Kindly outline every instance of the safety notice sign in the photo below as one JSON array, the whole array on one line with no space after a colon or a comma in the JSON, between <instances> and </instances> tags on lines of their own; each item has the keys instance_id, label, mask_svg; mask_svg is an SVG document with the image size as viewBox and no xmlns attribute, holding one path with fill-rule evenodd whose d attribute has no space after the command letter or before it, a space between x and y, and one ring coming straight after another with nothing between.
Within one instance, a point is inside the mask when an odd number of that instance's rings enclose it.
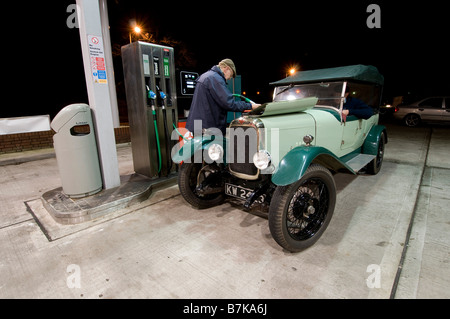
<instances>
[{"instance_id":1,"label":"safety notice sign","mask_svg":"<svg viewBox=\"0 0 450 319\"><path fill-rule=\"evenodd\" d=\"M91 72L93 76L94 83L107 84L107 79L105 61L104 51L102 37L98 36L88 35L88 41L89 53L91 65Z\"/></svg>"}]
</instances>

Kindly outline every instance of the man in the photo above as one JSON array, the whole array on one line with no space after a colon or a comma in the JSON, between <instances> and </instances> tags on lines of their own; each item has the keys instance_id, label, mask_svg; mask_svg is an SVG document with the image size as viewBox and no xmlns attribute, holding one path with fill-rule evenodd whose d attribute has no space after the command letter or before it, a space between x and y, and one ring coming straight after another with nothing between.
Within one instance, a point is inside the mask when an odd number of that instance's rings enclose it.
<instances>
[{"instance_id":1,"label":"man","mask_svg":"<svg viewBox=\"0 0 450 319\"><path fill-rule=\"evenodd\" d=\"M343 106L343 111L342 111L344 122L345 122L347 116L352 115L362 119L368 119L373 115L373 111L371 107L370 107L362 101L356 98L349 96L350 90L350 89L347 85L345 93L345 102Z\"/></svg>"},{"instance_id":2,"label":"man","mask_svg":"<svg viewBox=\"0 0 450 319\"><path fill-rule=\"evenodd\" d=\"M196 86L188 118L186 124L186 129L194 133L194 121L201 120L201 129L216 128L221 130L223 135L225 136L227 121L227 111L238 112L243 112L247 110L251 110L261 105L240 101L236 101L226 86L226 82L236 75L236 67L231 59L223 59L219 64L214 66L208 71L201 75L197 80Z\"/></svg>"}]
</instances>

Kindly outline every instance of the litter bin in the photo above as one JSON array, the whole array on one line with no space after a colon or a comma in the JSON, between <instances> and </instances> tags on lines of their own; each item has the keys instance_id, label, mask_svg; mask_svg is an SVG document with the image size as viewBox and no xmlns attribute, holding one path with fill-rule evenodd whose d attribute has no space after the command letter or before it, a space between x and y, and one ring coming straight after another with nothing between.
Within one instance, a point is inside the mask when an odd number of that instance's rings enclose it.
<instances>
[{"instance_id":1,"label":"litter bin","mask_svg":"<svg viewBox=\"0 0 450 319\"><path fill-rule=\"evenodd\" d=\"M63 192L70 197L77 198L93 195L102 189L102 183L99 160L90 107L85 104L72 104L63 108L55 117L51 123L51 127L56 133L53 137L55 153L62 182Z\"/></svg>"}]
</instances>

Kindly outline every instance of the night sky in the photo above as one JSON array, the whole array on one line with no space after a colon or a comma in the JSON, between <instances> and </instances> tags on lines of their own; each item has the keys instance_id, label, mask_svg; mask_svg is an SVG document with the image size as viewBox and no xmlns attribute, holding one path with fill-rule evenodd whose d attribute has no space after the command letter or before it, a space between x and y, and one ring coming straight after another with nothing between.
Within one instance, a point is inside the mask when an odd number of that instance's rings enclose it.
<instances>
[{"instance_id":1,"label":"night sky","mask_svg":"<svg viewBox=\"0 0 450 319\"><path fill-rule=\"evenodd\" d=\"M163 2L128 0L110 0L108 4L111 37L114 52L120 53L120 46L129 43L130 20L134 20L159 42L169 39L174 45L177 55L176 66L180 69L203 73L224 58L232 58L242 79L242 85L248 97L258 102L269 102L272 92L269 83L285 77L288 67L295 66L301 70L307 70L356 64L374 65L385 76L384 101L400 94L415 99L432 95L450 95L450 77L448 4L442 1L319 1L303 1L219 2L183 1ZM33 2L13 4L14 9L7 9L19 23L13 27L7 19L3 19L4 50L10 58L3 60L4 74L9 82L4 92L0 117L48 114L53 118L61 108L71 103L80 102L88 103L78 29L68 29L66 22L68 17L67 6L76 1L58 0L51 5ZM370 3L379 4L381 11L381 28L368 28L366 21L370 14L366 10ZM121 56L115 55L114 63L119 102L124 104ZM8 104L4 98L9 95L14 96L14 103Z\"/></svg>"}]
</instances>

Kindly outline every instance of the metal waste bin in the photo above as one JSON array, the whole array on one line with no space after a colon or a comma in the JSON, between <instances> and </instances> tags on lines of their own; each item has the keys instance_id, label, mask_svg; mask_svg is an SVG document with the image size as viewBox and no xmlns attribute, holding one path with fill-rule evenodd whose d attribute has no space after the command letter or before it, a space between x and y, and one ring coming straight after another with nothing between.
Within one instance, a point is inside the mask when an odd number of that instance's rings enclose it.
<instances>
[{"instance_id":1,"label":"metal waste bin","mask_svg":"<svg viewBox=\"0 0 450 319\"><path fill-rule=\"evenodd\" d=\"M55 117L51 123L51 127L56 133L53 137L55 153L62 182L62 187L65 194L72 198L78 198L92 195L98 192L102 189L102 183L99 160L90 107L86 104L72 104L63 108Z\"/></svg>"}]
</instances>

